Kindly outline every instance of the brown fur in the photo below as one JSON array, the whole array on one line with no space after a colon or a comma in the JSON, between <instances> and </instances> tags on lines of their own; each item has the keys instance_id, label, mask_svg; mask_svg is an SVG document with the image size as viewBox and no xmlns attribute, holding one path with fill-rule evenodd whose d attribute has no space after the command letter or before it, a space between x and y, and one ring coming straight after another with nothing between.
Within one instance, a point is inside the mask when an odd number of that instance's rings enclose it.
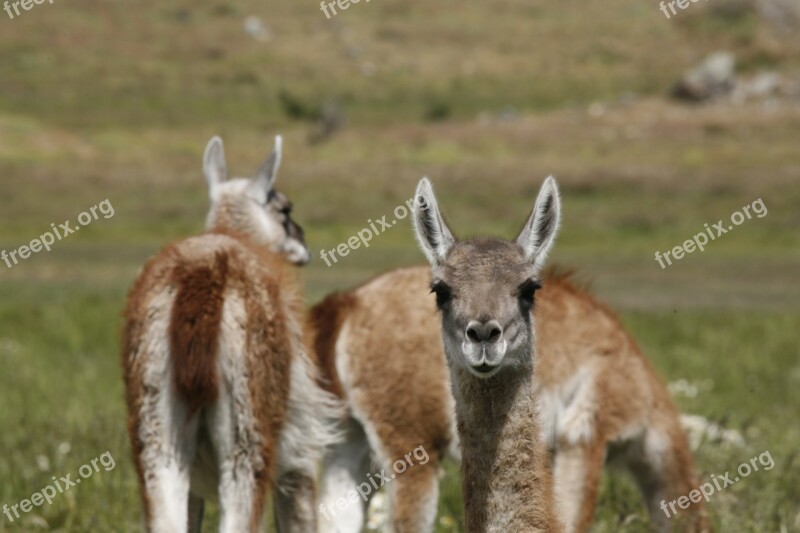
<instances>
[{"instance_id":1,"label":"brown fur","mask_svg":"<svg viewBox=\"0 0 800 533\"><path fill-rule=\"evenodd\" d=\"M664 457L665 464L663 472L649 472L647 464L635 456L641 451L633 450L627 461L642 485L642 479L652 478L652 484L641 487L644 492L662 491L671 498L687 493L698 484L687 440L679 422L679 414L664 384L615 314L605 305L597 300L585 289L577 286L569 276L561 276L546 279L537 311L537 320L539 324L539 378L542 383L556 383L564 379L577 365L592 364L602 369L596 382L597 405L595 426L597 430L590 441L573 447L563 442L556 444L569 453L584 453L592 465L583 484L583 503L577 527L577 531L585 531L591 526L597 497L598 484L607 449L619 436L632 423L639 419L664 433L671 449ZM682 531L705 531L710 529L703 503L692 509L688 521L673 520L672 525ZM591 339L592 345L571 346L577 339ZM650 509L651 517L660 518L661 509Z\"/></svg>"},{"instance_id":2,"label":"brown fur","mask_svg":"<svg viewBox=\"0 0 800 533\"><path fill-rule=\"evenodd\" d=\"M142 361L139 355L147 313L148 294L145 280L151 276L155 261L151 260L145 266L143 271L130 290L124 315L125 319L123 327L121 360L123 369L123 378L126 385L126 402L128 409L127 427L131 442L134 460L145 517L145 523L149 523L151 503L146 491L144 481L144 473L141 461L143 445L139 437L140 417L144 390Z\"/></svg>"},{"instance_id":3,"label":"brown fur","mask_svg":"<svg viewBox=\"0 0 800 533\"><path fill-rule=\"evenodd\" d=\"M177 289L170 320L170 351L173 361L175 387L187 405L190 418L201 409L215 402L218 395L217 355L221 320L228 272L228 256L221 252L216 254L213 267L178 264L173 273L173 282Z\"/></svg>"},{"instance_id":4,"label":"brown fur","mask_svg":"<svg viewBox=\"0 0 800 533\"><path fill-rule=\"evenodd\" d=\"M425 498L428 492L422 489L437 483L437 470L453 437L450 425L453 400L446 387L447 371L436 327L428 331L430 313L434 312L433 302L427 307L384 298L386 289L393 293L391 288L370 289L383 282L381 277L370 283L331 300L326 299L311 311L312 317L337 316L347 327L348 349L354 349L343 376L337 374L334 347L345 326L338 327L337 335L323 343L331 350L323 369L330 373L325 376L327 381L341 384L345 400L371 422L385 448L379 451L387 466L418 446L423 446L430 458L428 464L415 466L393 480L391 488L395 495L392 507L392 522L397 533L416 533L418 529L416 518L420 498ZM398 270L390 274L399 287L414 288L413 294L421 293L427 297L425 284L415 288L413 271ZM390 324L381 322L381 315L401 324L413 334L401 335L385 330ZM340 301L344 306L337 312L318 310L318 306L329 307ZM426 355L433 358L429 365L425 360ZM429 333L429 338L418 332ZM438 351L429 349L438 346Z\"/></svg>"},{"instance_id":5,"label":"brown fur","mask_svg":"<svg viewBox=\"0 0 800 533\"><path fill-rule=\"evenodd\" d=\"M148 262L130 292L125 317L122 360L129 416L129 429L146 515L149 519L151 503L146 493L141 458L143 444L139 438L141 409L144 392L143 375L146 353L143 347L144 330L156 310L152 306L153 299L164 291L175 295L169 329L174 379L173 383L187 407L189 419L216 399L219 386L218 342L223 302L226 294L235 293L244 301L247 321L240 326L246 334L246 365L250 374L248 382L256 423L262 435L261 466L255 473L259 491L254 502L252 532L258 529L268 482L273 471L278 436L285 418L290 381L291 353L285 308L300 320L302 304L297 283L281 257L232 233L215 231L172 244Z\"/></svg>"},{"instance_id":6,"label":"brown fur","mask_svg":"<svg viewBox=\"0 0 800 533\"><path fill-rule=\"evenodd\" d=\"M589 529L596 505L598 483L608 450L626 427L639 422L665 432L669 445L664 471L654 476L662 486L642 487L676 497L698 486L691 455L677 412L664 384L613 312L576 283L570 274L549 270L537 295L535 311L536 335L535 381L547 388L562 386L582 367L594 369L597 405L593 416L595 431L589 441L573 445L564 441L554 443L559 454L579 454L588 458L591 467L584 477L578 532ZM398 457L423 441L445 448L452 439L452 402L433 295L429 294L430 268L414 267L388 272L347 293L353 297L338 314L346 315L337 335L324 344L332 348L343 332L347 332L344 392L349 404L374 426L381 441L390 447L387 454ZM690 522L685 530L698 531L709 530L703 504L694 504L689 512ZM401 475L393 482L398 493L414 493L415 480ZM399 510L413 507L413 497L409 505L399 500L390 520L402 524ZM430 464L413 469L420 478L425 470L434 474L439 462L432 458ZM339 379L335 363L327 365L331 381ZM322 316L337 315L330 308ZM629 464L635 472L637 467L635 458ZM638 472L646 480L647 473ZM674 518L669 525L678 525Z\"/></svg>"},{"instance_id":7,"label":"brown fur","mask_svg":"<svg viewBox=\"0 0 800 533\"><path fill-rule=\"evenodd\" d=\"M321 386L341 399L344 393L335 368L335 343L343 323L349 312L355 306L355 298L349 293L335 293L328 296L314 307L309 314L308 325L312 334L311 344L322 372Z\"/></svg>"}]
</instances>

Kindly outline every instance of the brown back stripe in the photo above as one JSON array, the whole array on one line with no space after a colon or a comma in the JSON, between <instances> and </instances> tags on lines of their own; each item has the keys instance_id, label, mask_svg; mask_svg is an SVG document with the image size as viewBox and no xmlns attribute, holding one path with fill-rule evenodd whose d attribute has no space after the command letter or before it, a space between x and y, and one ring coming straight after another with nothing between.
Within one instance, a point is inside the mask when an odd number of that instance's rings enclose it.
<instances>
[{"instance_id":1,"label":"brown back stripe","mask_svg":"<svg viewBox=\"0 0 800 533\"><path fill-rule=\"evenodd\" d=\"M218 372L216 363L226 283L228 272L228 255L224 252L216 252L214 267L202 266L176 266L173 277L177 292L172 310L169 328L169 338L175 386L179 395L187 404L190 417L198 411L214 402L218 395Z\"/></svg>"}]
</instances>

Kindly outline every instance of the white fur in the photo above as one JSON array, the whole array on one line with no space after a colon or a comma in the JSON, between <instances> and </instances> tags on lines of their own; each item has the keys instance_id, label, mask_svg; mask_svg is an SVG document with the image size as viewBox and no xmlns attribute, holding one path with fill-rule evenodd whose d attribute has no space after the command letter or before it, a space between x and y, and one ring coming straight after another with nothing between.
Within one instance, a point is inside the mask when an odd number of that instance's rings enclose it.
<instances>
[{"instance_id":1,"label":"white fur","mask_svg":"<svg viewBox=\"0 0 800 533\"><path fill-rule=\"evenodd\" d=\"M223 183L227 180L227 167L224 154L224 147L222 139L216 136L210 140L205 149L203 161L204 174L206 178L209 189L209 195L212 201L215 199L215 194L219 185Z\"/></svg>"},{"instance_id":2,"label":"white fur","mask_svg":"<svg viewBox=\"0 0 800 533\"><path fill-rule=\"evenodd\" d=\"M595 415L597 408L594 373L591 367L585 365L579 369L563 383L555 386L547 387L538 386L538 394L542 408L540 417L543 437L550 449L556 449L557 443L563 442L569 445L577 445L590 442L595 430L594 425Z\"/></svg>"},{"instance_id":3,"label":"white fur","mask_svg":"<svg viewBox=\"0 0 800 533\"><path fill-rule=\"evenodd\" d=\"M140 414L141 422L138 437L145 445L140 458L144 474L146 488L151 502L151 528L154 533L186 531L190 477L190 468L194 451L193 435L196 431L196 423L186 425L186 409L175 399L172 387L172 369L168 350L167 335L169 324L169 313L175 295L169 290L155 296L149 309L151 319L143 336L143 343L133 358L143 358L143 384L148 393L143 397Z\"/></svg>"},{"instance_id":4,"label":"white fur","mask_svg":"<svg viewBox=\"0 0 800 533\"><path fill-rule=\"evenodd\" d=\"M559 516L564 526L564 533L571 533L575 531L579 514L582 504L581 494L583 490L584 480L587 469L587 465L584 455L584 451L579 447L560 448L554 459L554 471L553 475L555 498Z\"/></svg>"},{"instance_id":5,"label":"white fur","mask_svg":"<svg viewBox=\"0 0 800 533\"><path fill-rule=\"evenodd\" d=\"M253 501L257 491L254 478L255 471L264 467L260 452L264 439L255 418L250 397L247 363L245 355L247 348L246 331L247 317L244 300L236 291L226 291L219 341L218 363L220 372L219 400L208 410L208 423L212 441L217 452L217 460L220 476L218 490L221 509L220 531L231 532L248 530L253 512Z\"/></svg>"},{"instance_id":6,"label":"white fur","mask_svg":"<svg viewBox=\"0 0 800 533\"><path fill-rule=\"evenodd\" d=\"M644 451L648 464L654 469L658 471L662 471L666 469L664 458L668 456L668 451L672 444L668 437L658 428L649 428L644 435Z\"/></svg>"},{"instance_id":7,"label":"white fur","mask_svg":"<svg viewBox=\"0 0 800 533\"><path fill-rule=\"evenodd\" d=\"M371 451L378 456L385 455L382 444L373 428L365 426L363 422L367 420L351 395L347 401L353 418L343 424L347 436L345 441L331 449L326 457L322 483L321 508L332 510L327 512L327 518L323 515L320 520L321 530L326 533L357 533L361 531L366 520L367 503L362 501L360 497L358 502L348 504L342 509L337 508L337 502L360 484L366 480L371 471L372 462ZM343 389L354 392L348 378L349 355L345 348L348 342L348 325L346 321L341 327L335 347L336 372ZM382 464L386 461L379 459Z\"/></svg>"},{"instance_id":8,"label":"white fur","mask_svg":"<svg viewBox=\"0 0 800 533\"><path fill-rule=\"evenodd\" d=\"M357 502L349 502L340 509L336 502L344 498L370 475L371 462L369 445L362 427L352 418L343 424L347 434L343 441L331 447L325 458L322 480L322 489L320 497L320 532L325 533L360 533L366 520L367 503L360 497Z\"/></svg>"},{"instance_id":9,"label":"white fur","mask_svg":"<svg viewBox=\"0 0 800 533\"><path fill-rule=\"evenodd\" d=\"M335 423L343 416L343 407L337 399L318 385L318 375L303 346L301 328L294 320L289 324L290 332L290 341L293 346L292 353L296 354L292 361L290 387L286 422L282 430L279 446L279 474L295 471L311 476L316 476L317 468L326 447L340 441L342 436Z\"/></svg>"}]
</instances>

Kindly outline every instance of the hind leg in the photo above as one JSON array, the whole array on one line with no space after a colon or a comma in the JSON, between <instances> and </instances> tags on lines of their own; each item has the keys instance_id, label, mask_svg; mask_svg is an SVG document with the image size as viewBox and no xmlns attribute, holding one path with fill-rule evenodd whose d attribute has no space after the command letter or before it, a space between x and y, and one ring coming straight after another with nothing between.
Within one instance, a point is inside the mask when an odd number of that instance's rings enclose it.
<instances>
[{"instance_id":1,"label":"hind leg","mask_svg":"<svg viewBox=\"0 0 800 533\"><path fill-rule=\"evenodd\" d=\"M221 517L219 532L224 533L256 532L260 529L264 498L270 465L265 463L262 446L262 437L254 430L252 417L247 416L246 409L241 402L235 402L227 390L221 392L218 402L208 410L208 424L219 467L219 482L218 491ZM244 412L235 412L240 408Z\"/></svg>"},{"instance_id":2,"label":"hind leg","mask_svg":"<svg viewBox=\"0 0 800 533\"><path fill-rule=\"evenodd\" d=\"M370 470L370 449L362 426L352 418L345 422L345 439L329 448L323 462L322 485L319 508L320 520L320 530L326 533L360 533L365 525L368 501L359 496L356 501L348 501L348 494L353 494L359 485L367 481Z\"/></svg>"},{"instance_id":3,"label":"hind leg","mask_svg":"<svg viewBox=\"0 0 800 533\"><path fill-rule=\"evenodd\" d=\"M432 456L426 464L416 464L400 474L395 474L392 469L387 468L385 473L392 478L387 488L389 496L389 524L386 530L395 533L425 533L433 531L437 511L439 491L438 462Z\"/></svg>"},{"instance_id":4,"label":"hind leg","mask_svg":"<svg viewBox=\"0 0 800 533\"><path fill-rule=\"evenodd\" d=\"M554 457L554 469L553 473L555 497L560 518L566 533L588 531L592 523L598 495L599 485L605 459L605 444L599 440L594 440L588 443L582 443L571 445L566 444L558 447Z\"/></svg>"},{"instance_id":5,"label":"hind leg","mask_svg":"<svg viewBox=\"0 0 800 533\"><path fill-rule=\"evenodd\" d=\"M652 522L656 530L660 532L676 531L697 533L711 531L704 502L692 503L688 510L682 510L672 504L678 512L674 513L668 504L682 496L688 496L691 491L698 488L698 482L694 472L691 454L684 434L680 426L676 412L663 413L663 419L654 423L634 445L628 455L627 464L644 496Z\"/></svg>"},{"instance_id":6,"label":"hind leg","mask_svg":"<svg viewBox=\"0 0 800 533\"><path fill-rule=\"evenodd\" d=\"M195 451L194 441L197 430L197 417L190 421L186 419L187 413L183 405L172 398L171 393L155 394L145 398L138 422L137 439L140 447L137 456L142 483L145 502L148 531L154 533L178 533L187 531L189 520L188 512L189 506L190 470Z\"/></svg>"}]
</instances>

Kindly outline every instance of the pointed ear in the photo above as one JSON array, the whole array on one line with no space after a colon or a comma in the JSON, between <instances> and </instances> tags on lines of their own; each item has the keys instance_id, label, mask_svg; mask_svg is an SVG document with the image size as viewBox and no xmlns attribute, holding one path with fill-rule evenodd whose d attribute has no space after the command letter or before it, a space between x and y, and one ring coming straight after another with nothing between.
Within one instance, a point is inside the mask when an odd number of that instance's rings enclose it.
<instances>
[{"instance_id":1,"label":"pointed ear","mask_svg":"<svg viewBox=\"0 0 800 533\"><path fill-rule=\"evenodd\" d=\"M427 177L423 177L418 184L413 206L414 214L414 227L417 239L422 250L433 267L441 265L455 242L455 238L449 229L441 214L431 185Z\"/></svg>"},{"instance_id":2,"label":"pointed ear","mask_svg":"<svg viewBox=\"0 0 800 533\"><path fill-rule=\"evenodd\" d=\"M257 171L248 188L250 195L262 204L266 203L268 195L274 186L275 181L277 177L277 172L280 166L282 155L282 136L276 135L275 140L274 149L267 159L261 165Z\"/></svg>"},{"instance_id":3,"label":"pointed ear","mask_svg":"<svg viewBox=\"0 0 800 533\"><path fill-rule=\"evenodd\" d=\"M533 262L537 271L541 271L549 251L553 244L560 220L560 203L558 187L555 179L551 176L546 179L540 190L536 203L530 216L517 239L517 243L521 246L525 253L526 258Z\"/></svg>"},{"instance_id":4,"label":"pointed ear","mask_svg":"<svg viewBox=\"0 0 800 533\"><path fill-rule=\"evenodd\" d=\"M225 160L223 143L220 137L215 136L210 139L205 149L203 167L209 190L209 195L213 198L214 189L220 184L227 180L227 168Z\"/></svg>"}]
</instances>

